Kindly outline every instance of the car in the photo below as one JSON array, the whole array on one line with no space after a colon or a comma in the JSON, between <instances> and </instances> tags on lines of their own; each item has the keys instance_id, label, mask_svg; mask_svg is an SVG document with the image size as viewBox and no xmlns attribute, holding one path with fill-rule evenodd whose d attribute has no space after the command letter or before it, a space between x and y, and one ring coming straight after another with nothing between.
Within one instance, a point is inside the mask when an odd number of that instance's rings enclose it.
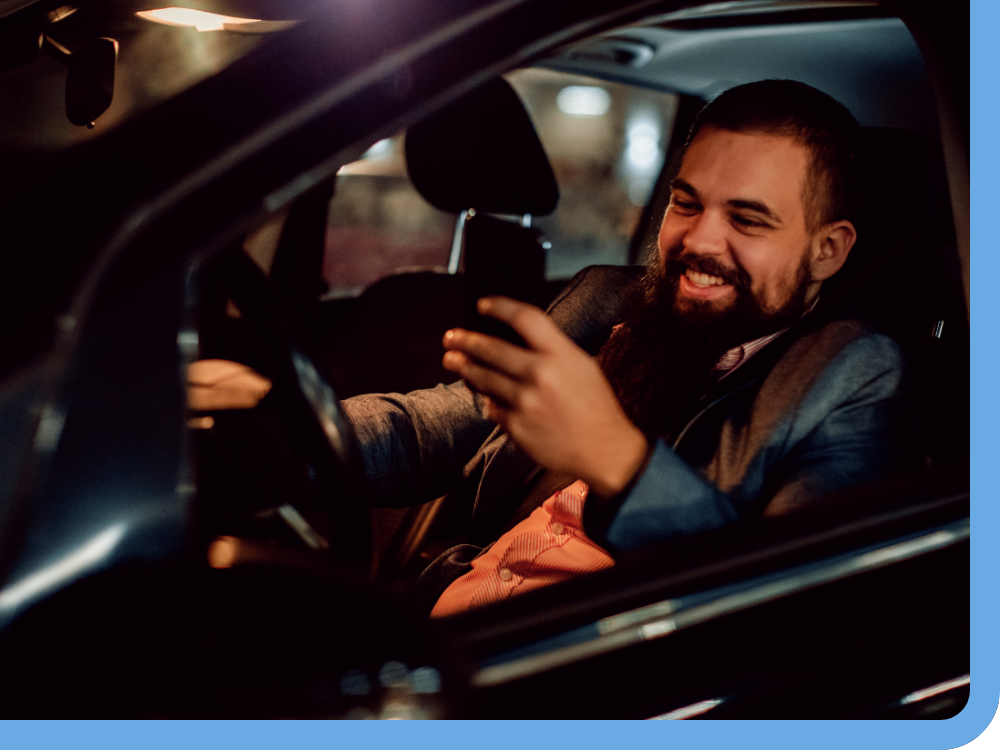
<instances>
[{"instance_id":1,"label":"car","mask_svg":"<svg viewBox=\"0 0 1000 750\"><path fill-rule=\"evenodd\" d=\"M0 363L0 648L5 716L452 718L946 718L961 711L969 696L969 244L967 8L910 0L875 2L740 0L736 2L491 0L344 3L334 0L190 0L173 16L149 1L0 0L3 184L0 188L0 318L6 355ZM869 251L831 293L862 300L911 354L926 415L925 470L914 476L855 488L800 512L655 545L600 573L429 623L409 612L402 590L458 529L447 497L416 509L368 511L357 502L360 459L339 397L431 386L444 378L437 341L481 292L512 288L544 305L585 265L641 263L657 230L687 128L700 105L733 84L773 77L803 80L847 103L865 128L863 199Z\"/></svg>"}]
</instances>

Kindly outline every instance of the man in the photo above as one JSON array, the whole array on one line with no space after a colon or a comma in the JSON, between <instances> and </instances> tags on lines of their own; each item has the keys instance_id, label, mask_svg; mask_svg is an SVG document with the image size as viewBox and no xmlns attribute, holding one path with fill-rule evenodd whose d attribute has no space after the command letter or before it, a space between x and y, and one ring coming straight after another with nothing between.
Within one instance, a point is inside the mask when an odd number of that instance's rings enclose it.
<instances>
[{"instance_id":1,"label":"man","mask_svg":"<svg viewBox=\"0 0 1000 750\"><path fill-rule=\"evenodd\" d=\"M372 497L382 503L407 504L447 493L470 507L469 544L451 549L428 569L417 586L436 615L449 614L612 564L616 552L793 508L829 492L906 469L913 458L906 448L911 422L899 351L891 340L852 320L833 320L818 307L822 284L841 269L857 237L848 216L847 183L857 126L846 108L807 85L787 81L766 81L730 89L705 108L694 124L658 238L658 256L639 285L641 298L631 303L636 285L625 270L596 269L577 278L546 314L503 297L481 300L480 311L508 323L525 339L527 349L462 329L446 333L444 364L465 382L403 396L363 396L344 403L363 445ZM563 331L584 344L609 337L595 360Z\"/></svg>"}]
</instances>

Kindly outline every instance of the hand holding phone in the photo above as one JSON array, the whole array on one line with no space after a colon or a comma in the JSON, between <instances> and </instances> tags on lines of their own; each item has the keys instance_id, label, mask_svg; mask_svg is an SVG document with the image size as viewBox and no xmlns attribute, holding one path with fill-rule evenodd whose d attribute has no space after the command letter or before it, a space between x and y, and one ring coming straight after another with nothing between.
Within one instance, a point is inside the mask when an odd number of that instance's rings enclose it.
<instances>
[{"instance_id":1,"label":"hand holding phone","mask_svg":"<svg viewBox=\"0 0 1000 750\"><path fill-rule=\"evenodd\" d=\"M490 297L481 301L479 309L512 325L528 344L523 348L466 330L455 328L444 335L444 366L462 377L470 388L486 397L490 416L497 421L525 453L546 468L583 479L600 495L610 497L626 486L645 458L648 448L646 438L628 419L595 360L567 337L541 309L502 297Z\"/></svg>"}]
</instances>

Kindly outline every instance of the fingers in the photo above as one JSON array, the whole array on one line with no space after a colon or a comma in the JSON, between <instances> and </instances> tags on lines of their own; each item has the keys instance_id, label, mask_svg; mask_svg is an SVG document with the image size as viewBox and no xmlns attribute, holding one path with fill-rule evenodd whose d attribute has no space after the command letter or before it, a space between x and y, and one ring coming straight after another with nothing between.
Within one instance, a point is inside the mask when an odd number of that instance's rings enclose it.
<instances>
[{"instance_id":1,"label":"fingers","mask_svg":"<svg viewBox=\"0 0 1000 750\"><path fill-rule=\"evenodd\" d=\"M520 389L518 383L505 374L485 366L459 351L449 351L444 355L443 363L446 368L459 374L472 389L487 396L502 405L515 403Z\"/></svg>"},{"instance_id":2,"label":"fingers","mask_svg":"<svg viewBox=\"0 0 1000 750\"><path fill-rule=\"evenodd\" d=\"M518 379L524 378L529 374L533 353L497 338L462 329L453 329L444 334L443 345L449 350L463 353L469 357Z\"/></svg>"},{"instance_id":3,"label":"fingers","mask_svg":"<svg viewBox=\"0 0 1000 750\"><path fill-rule=\"evenodd\" d=\"M530 349L538 351L551 351L559 347L565 337L548 316L540 309L532 305L504 297L492 296L480 299L476 305L479 313L493 317L511 326L525 341Z\"/></svg>"},{"instance_id":4,"label":"fingers","mask_svg":"<svg viewBox=\"0 0 1000 750\"><path fill-rule=\"evenodd\" d=\"M247 366L239 363L225 360L199 360L188 366L188 398L189 408L198 411L253 408L265 397L272 387L272 382Z\"/></svg>"}]
</instances>

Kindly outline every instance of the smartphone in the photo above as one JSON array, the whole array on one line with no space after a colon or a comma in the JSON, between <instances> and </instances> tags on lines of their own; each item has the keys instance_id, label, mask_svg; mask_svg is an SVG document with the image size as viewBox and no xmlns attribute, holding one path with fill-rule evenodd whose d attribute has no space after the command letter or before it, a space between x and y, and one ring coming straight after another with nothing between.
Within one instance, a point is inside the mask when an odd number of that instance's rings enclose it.
<instances>
[{"instance_id":1,"label":"smartphone","mask_svg":"<svg viewBox=\"0 0 1000 750\"><path fill-rule=\"evenodd\" d=\"M544 304L545 278L545 251L542 246L540 232L504 219L479 214L467 220L465 230L464 267L465 287L463 303L463 326L467 329L498 337L522 347L526 346L524 339L508 325L494 318L479 314L476 309L476 302L484 296L500 295L535 305Z\"/></svg>"}]
</instances>

